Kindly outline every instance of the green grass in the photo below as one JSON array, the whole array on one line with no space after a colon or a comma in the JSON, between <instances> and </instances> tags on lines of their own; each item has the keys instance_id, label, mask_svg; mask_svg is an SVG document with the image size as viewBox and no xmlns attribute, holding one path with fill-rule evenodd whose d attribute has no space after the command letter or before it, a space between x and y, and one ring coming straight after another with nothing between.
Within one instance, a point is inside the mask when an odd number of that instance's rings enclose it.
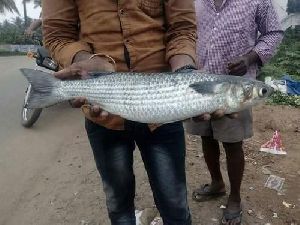
<instances>
[{"instance_id":1,"label":"green grass","mask_svg":"<svg viewBox=\"0 0 300 225\"><path fill-rule=\"evenodd\" d=\"M269 76L275 79L281 79L283 75L287 75L291 76L295 80L300 80L300 29L299 27L295 29L290 29L285 32L285 36L278 50L276 55L272 59L272 60L261 68L258 79L264 81L265 77ZM284 105L288 105L293 106L299 108L300 106L300 96L292 96L284 94L280 92L275 92L268 101L269 104Z\"/></svg>"},{"instance_id":2,"label":"green grass","mask_svg":"<svg viewBox=\"0 0 300 225\"><path fill-rule=\"evenodd\" d=\"M293 79L300 80L300 28L295 29L289 29L285 32L285 36L278 50L276 55L272 58L270 62L265 65L262 68L259 74L259 79L263 81L266 76L270 76L275 79L279 79L286 74L290 75Z\"/></svg>"},{"instance_id":3,"label":"green grass","mask_svg":"<svg viewBox=\"0 0 300 225\"><path fill-rule=\"evenodd\" d=\"M300 108L300 96L295 96L297 95L292 96L290 95L284 94L278 91L277 91L267 100L267 104L274 105L285 105L292 106L298 108Z\"/></svg>"}]
</instances>

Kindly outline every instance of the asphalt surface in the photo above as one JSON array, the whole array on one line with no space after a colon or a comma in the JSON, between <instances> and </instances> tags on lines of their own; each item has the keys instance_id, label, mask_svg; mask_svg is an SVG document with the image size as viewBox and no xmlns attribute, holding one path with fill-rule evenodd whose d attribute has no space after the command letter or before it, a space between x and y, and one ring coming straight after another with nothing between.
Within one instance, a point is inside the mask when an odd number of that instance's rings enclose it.
<instances>
[{"instance_id":1,"label":"asphalt surface","mask_svg":"<svg viewBox=\"0 0 300 225\"><path fill-rule=\"evenodd\" d=\"M56 156L63 150L60 146L68 139L73 137L78 131L83 129L83 121L81 113L77 110L70 108L68 104L60 104L44 110L36 124L30 129L23 128L20 122L21 114L22 104L27 83L25 79L18 70L21 68L35 68L34 61L24 56L14 56L12 57L0 57L0 225L9 224L9 220L18 210L22 203L22 197L34 186L35 178L45 171L56 160Z\"/></svg>"}]
</instances>

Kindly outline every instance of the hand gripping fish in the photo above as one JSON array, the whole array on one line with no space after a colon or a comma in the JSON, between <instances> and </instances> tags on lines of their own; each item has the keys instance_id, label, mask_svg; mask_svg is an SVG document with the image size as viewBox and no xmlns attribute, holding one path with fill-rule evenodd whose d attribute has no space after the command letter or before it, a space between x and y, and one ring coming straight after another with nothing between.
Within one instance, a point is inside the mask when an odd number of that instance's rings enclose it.
<instances>
[{"instance_id":1,"label":"hand gripping fish","mask_svg":"<svg viewBox=\"0 0 300 225\"><path fill-rule=\"evenodd\" d=\"M117 115L128 120L152 124L161 124L184 120L206 113L211 113L219 109L224 109L226 114L237 112L255 105L270 96L273 91L271 87L262 82L234 76L206 74L202 72L178 73L137 73L113 72L95 74L92 79L80 80L62 81L57 79L51 74L36 70L28 69L21 69L22 72L32 86L32 92L27 104L26 108L43 108L68 100L79 97L85 97L89 103L98 105L104 110L112 114Z\"/></svg>"}]
</instances>

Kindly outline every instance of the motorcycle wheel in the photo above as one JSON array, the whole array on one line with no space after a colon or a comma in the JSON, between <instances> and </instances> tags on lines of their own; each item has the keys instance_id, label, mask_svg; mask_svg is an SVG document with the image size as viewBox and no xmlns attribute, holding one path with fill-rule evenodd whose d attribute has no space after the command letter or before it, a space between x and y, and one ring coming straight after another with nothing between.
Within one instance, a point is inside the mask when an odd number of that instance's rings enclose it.
<instances>
[{"instance_id":1,"label":"motorcycle wheel","mask_svg":"<svg viewBox=\"0 0 300 225\"><path fill-rule=\"evenodd\" d=\"M29 85L26 91L25 95L24 104L22 108L21 119L21 125L27 128L33 127L32 126L38 119L42 111L42 109L41 108L37 109L30 109L26 108L26 104L30 95L31 89L31 85Z\"/></svg>"}]
</instances>

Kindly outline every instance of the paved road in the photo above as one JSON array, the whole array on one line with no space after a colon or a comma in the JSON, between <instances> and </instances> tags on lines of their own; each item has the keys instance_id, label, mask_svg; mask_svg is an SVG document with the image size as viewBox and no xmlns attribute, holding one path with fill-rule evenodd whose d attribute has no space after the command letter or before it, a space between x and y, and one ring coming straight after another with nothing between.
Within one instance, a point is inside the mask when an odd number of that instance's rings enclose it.
<instances>
[{"instance_id":1,"label":"paved road","mask_svg":"<svg viewBox=\"0 0 300 225\"><path fill-rule=\"evenodd\" d=\"M9 218L13 217L18 208L22 202L22 196L26 195L26 192L30 190L34 184L36 177L49 167L61 150L60 146L64 143L64 140L71 138L79 131L83 129L83 122L81 114L76 110L72 109L66 104L61 104L48 109L44 110L40 118L35 126L29 129L23 128L20 123L20 113L26 85L26 81L19 72L19 68L25 67L30 68L34 68L34 62L24 56L16 57L0 57L0 225L10 225Z\"/></svg>"}]
</instances>

